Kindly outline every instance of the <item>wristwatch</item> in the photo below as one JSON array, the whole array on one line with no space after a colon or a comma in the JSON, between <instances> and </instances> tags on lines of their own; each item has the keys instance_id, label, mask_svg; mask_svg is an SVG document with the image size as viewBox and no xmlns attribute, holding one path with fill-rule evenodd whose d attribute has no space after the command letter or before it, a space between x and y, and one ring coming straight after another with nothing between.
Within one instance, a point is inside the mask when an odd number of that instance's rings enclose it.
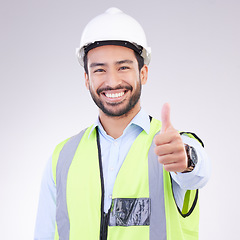
<instances>
[{"instance_id":1,"label":"wristwatch","mask_svg":"<svg viewBox=\"0 0 240 240\"><path fill-rule=\"evenodd\" d=\"M193 170L195 167L198 161L198 158L197 153L194 147L188 146L190 145L185 144L185 148L188 160L188 165L187 169L182 173L189 172L193 171Z\"/></svg>"}]
</instances>

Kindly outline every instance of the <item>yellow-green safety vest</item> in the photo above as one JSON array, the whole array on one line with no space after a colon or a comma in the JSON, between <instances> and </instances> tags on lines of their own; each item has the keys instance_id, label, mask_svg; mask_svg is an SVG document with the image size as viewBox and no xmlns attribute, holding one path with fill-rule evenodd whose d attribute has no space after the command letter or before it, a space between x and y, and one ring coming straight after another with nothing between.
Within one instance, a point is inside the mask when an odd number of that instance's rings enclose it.
<instances>
[{"instance_id":1,"label":"yellow-green safety vest","mask_svg":"<svg viewBox=\"0 0 240 240\"><path fill-rule=\"evenodd\" d=\"M104 189L100 146L98 132L96 127L90 135L91 127L87 128L75 136L63 142L57 146L53 154L52 163L54 180L56 185L56 223L55 240L122 240L198 240L199 219L198 190L188 190L185 195L183 207L181 212L176 203L173 195L171 174L165 171L162 165L158 161L154 149L153 137L161 130L161 122L152 117L149 135L143 130L134 141L120 169L115 182L112 195L112 204L108 213L104 213ZM191 137L194 135L187 134Z\"/></svg>"}]
</instances>

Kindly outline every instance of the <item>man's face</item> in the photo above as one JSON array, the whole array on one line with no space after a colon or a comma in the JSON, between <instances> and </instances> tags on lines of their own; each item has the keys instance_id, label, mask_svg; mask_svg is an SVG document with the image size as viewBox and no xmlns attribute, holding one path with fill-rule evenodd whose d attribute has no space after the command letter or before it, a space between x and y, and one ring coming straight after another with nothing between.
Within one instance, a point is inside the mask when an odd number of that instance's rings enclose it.
<instances>
[{"instance_id":1,"label":"man's face","mask_svg":"<svg viewBox=\"0 0 240 240\"><path fill-rule=\"evenodd\" d=\"M139 72L138 63L133 50L125 47L108 45L95 48L88 52L88 74L85 73L86 85L89 90L94 101L101 111L105 114L114 117L126 115L130 110L137 113L140 109L140 103L139 99L141 94L141 85L146 83L147 79L147 68L146 64Z\"/></svg>"}]
</instances>

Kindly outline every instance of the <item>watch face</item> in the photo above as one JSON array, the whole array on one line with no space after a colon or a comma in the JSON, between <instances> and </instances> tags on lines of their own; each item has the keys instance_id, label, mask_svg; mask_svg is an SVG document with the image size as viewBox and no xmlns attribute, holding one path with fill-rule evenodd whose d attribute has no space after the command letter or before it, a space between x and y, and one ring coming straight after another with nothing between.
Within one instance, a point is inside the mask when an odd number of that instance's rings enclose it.
<instances>
[{"instance_id":1,"label":"watch face","mask_svg":"<svg viewBox=\"0 0 240 240\"><path fill-rule=\"evenodd\" d=\"M189 154L192 161L195 167L196 163L197 165L198 159L196 150L192 147L190 147L190 149Z\"/></svg>"}]
</instances>

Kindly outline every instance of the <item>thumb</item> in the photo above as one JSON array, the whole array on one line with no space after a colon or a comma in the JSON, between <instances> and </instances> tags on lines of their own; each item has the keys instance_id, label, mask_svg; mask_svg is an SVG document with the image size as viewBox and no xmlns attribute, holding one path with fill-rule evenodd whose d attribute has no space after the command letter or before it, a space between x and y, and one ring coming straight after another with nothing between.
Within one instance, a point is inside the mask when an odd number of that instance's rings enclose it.
<instances>
[{"instance_id":1,"label":"thumb","mask_svg":"<svg viewBox=\"0 0 240 240\"><path fill-rule=\"evenodd\" d=\"M161 117L162 123L162 127L161 132L166 132L168 128L169 129L172 126L170 120L170 105L169 103L165 103L162 108Z\"/></svg>"}]
</instances>

